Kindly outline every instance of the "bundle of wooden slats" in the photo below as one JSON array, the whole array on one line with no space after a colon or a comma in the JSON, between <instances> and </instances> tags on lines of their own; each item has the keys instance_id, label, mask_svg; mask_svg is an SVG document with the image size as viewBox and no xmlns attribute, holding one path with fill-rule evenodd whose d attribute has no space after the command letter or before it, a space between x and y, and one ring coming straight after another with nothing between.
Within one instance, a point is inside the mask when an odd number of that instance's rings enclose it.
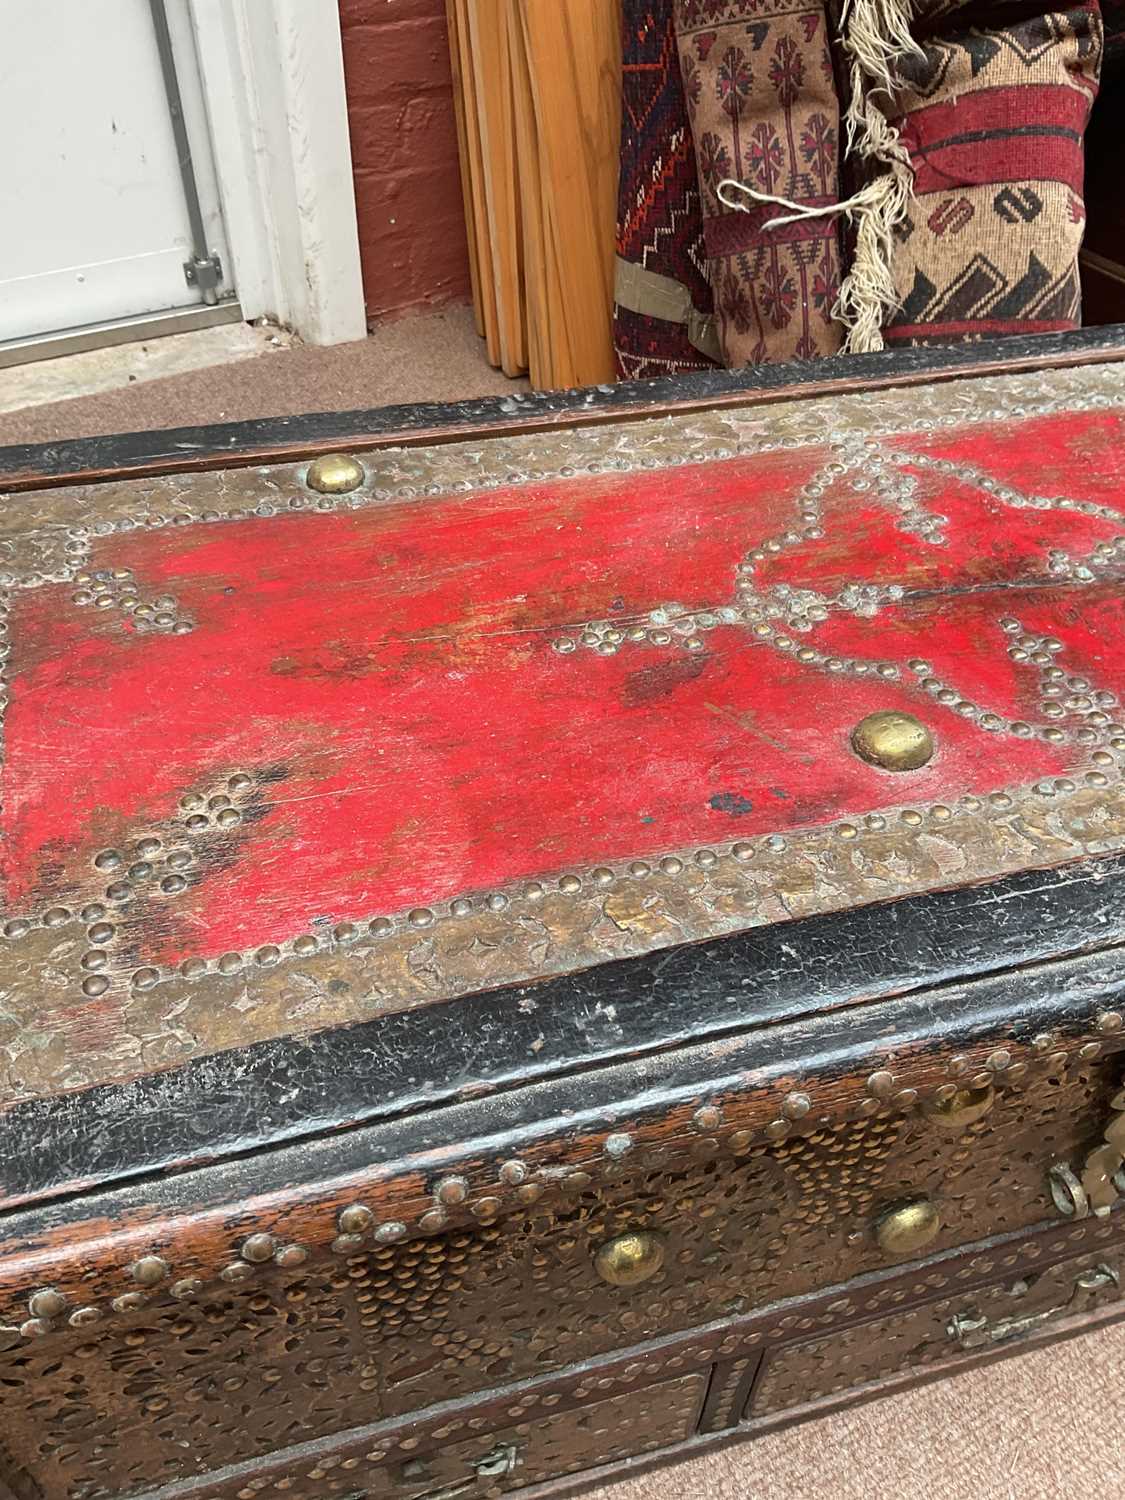
<instances>
[{"instance_id":1,"label":"bundle of wooden slats","mask_svg":"<svg viewBox=\"0 0 1125 1500\"><path fill-rule=\"evenodd\" d=\"M614 254L621 100L621 0L447 0L462 181L477 324L491 363L513 377L528 372L534 388L549 389L607 382L615 375L612 337Z\"/></svg>"}]
</instances>

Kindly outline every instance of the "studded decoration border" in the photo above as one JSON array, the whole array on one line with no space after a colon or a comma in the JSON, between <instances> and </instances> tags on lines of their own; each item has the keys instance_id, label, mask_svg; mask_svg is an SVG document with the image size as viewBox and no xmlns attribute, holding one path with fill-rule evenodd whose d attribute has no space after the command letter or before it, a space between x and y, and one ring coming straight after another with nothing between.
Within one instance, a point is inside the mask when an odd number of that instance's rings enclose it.
<instances>
[{"instance_id":1,"label":"studded decoration border","mask_svg":"<svg viewBox=\"0 0 1125 1500\"><path fill-rule=\"evenodd\" d=\"M523 1149L485 1161L469 1144L452 1147L441 1162L431 1150L421 1171L406 1160L394 1169L305 1188L295 1197L240 1202L236 1212L207 1208L155 1228L149 1223L113 1235L108 1247L98 1222L92 1252L74 1234L52 1251L6 1257L0 1296L0 1351L68 1329L91 1329L113 1315L135 1314L155 1299L189 1301L247 1283L270 1272L298 1270L315 1255L348 1259L381 1247L468 1228L487 1234L502 1218L531 1209L551 1193L579 1194L597 1181L612 1182L635 1162L669 1164L677 1155L740 1158L834 1124L918 1115L951 1144L950 1164L967 1161L971 1150L950 1108L989 1091L1024 1091L1125 1052L1125 1014L1104 1009L1091 1016L1077 1035L1041 1031L1026 1041L993 1038L949 1055L927 1055L904 1047L874 1054L852 1075L766 1092L731 1091L683 1101L658 1115L647 1114L625 1128L618 1114L583 1132L581 1144L532 1137ZM90 1252L109 1269L104 1301L90 1299ZM1043 1162L1045 1212L1051 1212L1047 1187L1049 1162Z\"/></svg>"}]
</instances>

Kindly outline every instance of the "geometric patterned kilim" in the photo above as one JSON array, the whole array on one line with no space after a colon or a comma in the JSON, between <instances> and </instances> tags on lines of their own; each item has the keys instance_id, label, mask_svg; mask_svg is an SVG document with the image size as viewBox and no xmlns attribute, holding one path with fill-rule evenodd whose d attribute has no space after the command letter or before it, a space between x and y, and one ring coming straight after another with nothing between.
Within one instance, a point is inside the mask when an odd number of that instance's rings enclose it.
<instances>
[{"instance_id":1,"label":"geometric patterned kilim","mask_svg":"<svg viewBox=\"0 0 1125 1500\"><path fill-rule=\"evenodd\" d=\"M898 64L901 86L889 111L911 156L915 190L908 219L898 233L892 269L901 304L883 334L888 345L941 343L1074 328L1081 321L1077 259L1085 222L1083 194L1084 132L1097 89L1102 52L1102 32L1097 0L1084 0L1065 11L1027 14L1027 5L1005 6L1003 25L973 26L965 7L918 31L924 55Z\"/></svg>"}]
</instances>

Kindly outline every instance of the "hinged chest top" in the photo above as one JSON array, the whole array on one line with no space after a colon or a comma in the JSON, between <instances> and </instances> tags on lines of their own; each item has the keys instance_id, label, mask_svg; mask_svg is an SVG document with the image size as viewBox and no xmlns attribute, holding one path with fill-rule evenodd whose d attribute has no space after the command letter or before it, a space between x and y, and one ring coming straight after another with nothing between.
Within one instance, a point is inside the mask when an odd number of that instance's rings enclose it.
<instances>
[{"instance_id":1,"label":"hinged chest top","mask_svg":"<svg viewBox=\"0 0 1125 1500\"><path fill-rule=\"evenodd\" d=\"M956 381L933 388L844 395L367 455L318 481L352 488L322 494L302 464L105 482L13 496L0 519L4 625L3 916L0 952L0 1106L113 1084L221 1053L753 927L1052 866L1125 848L1125 611L1125 388L1116 365Z\"/></svg>"}]
</instances>

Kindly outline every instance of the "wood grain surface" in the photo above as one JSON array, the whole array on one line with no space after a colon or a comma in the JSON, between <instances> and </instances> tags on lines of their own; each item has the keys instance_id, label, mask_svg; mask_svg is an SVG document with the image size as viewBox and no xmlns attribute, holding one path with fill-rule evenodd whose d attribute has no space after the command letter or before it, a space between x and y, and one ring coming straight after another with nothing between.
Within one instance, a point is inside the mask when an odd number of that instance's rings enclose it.
<instances>
[{"instance_id":1,"label":"wood grain surface","mask_svg":"<svg viewBox=\"0 0 1125 1500\"><path fill-rule=\"evenodd\" d=\"M524 373L528 368L523 232L515 146L512 75L506 0L465 0L468 15L472 73L475 90L477 122L480 138L484 200L487 211L492 278L495 291L501 369L511 377Z\"/></svg>"},{"instance_id":2,"label":"wood grain surface","mask_svg":"<svg viewBox=\"0 0 1125 1500\"><path fill-rule=\"evenodd\" d=\"M446 19L449 37L453 105L458 148L458 158L464 206L472 299L477 332L483 339L486 335L481 279L481 258L478 234L474 157L476 146L467 115L465 65L462 34L466 26L464 0L446 0ZM489 347L490 360L494 350Z\"/></svg>"},{"instance_id":3,"label":"wood grain surface","mask_svg":"<svg viewBox=\"0 0 1125 1500\"><path fill-rule=\"evenodd\" d=\"M547 5L518 0L449 0L455 90L464 95L458 113L466 219L478 271L474 286L478 323L489 336L489 359L513 376L529 368L535 388L558 389L614 380L616 374L612 346L613 275L620 118L621 0L559 0Z\"/></svg>"},{"instance_id":4,"label":"wood grain surface","mask_svg":"<svg viewBox=\"0 0 1125 1500\"><path fill-rule=\"evenodd\" d=\"M570 364L553 364L552 385L591 385L616 379L612 342L613 277L620 124L621 15L618 0L559 0L551 5L519 0L537 121L544 206L544 231L552 243Z\"/></svg>"}]
</instances>

